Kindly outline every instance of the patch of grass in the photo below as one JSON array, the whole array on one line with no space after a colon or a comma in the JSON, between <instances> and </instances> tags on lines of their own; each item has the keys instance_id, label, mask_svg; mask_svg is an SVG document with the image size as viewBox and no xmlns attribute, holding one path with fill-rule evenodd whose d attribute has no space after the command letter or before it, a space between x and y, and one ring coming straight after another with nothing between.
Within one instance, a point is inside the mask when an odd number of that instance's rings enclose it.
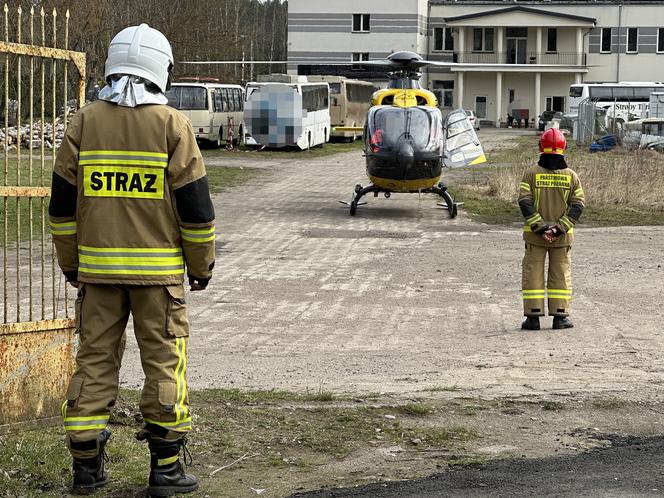
<instances>
[{"instance_id":1,"label":"patch of grass","mask_svg":"<svg viewBox=\"0 0 664 498\"><path fill-rule=\"evenodd\" d=\"M398 406L397 410L408 415L421 416L429 415L434 411L433 408L427 405L418 403L409 403L409 404Z\"/></svg>"},{"instance_id":2,"label":"patch of grass","mask_svg":"<svg viewBox=\"0 0 664 498\"><path fill-rule=\"evenodd\" d=\"M332 392L321 390L310 393L295 393L288 391L273 390L265 391L244 391L237 389L206 389L192 392L191 395L193 402L212 403L226 402L255 404L262 402L285 401L310 402L316 401L321 402L329 402L349 399L345 397L335 396Z\"/></svg>"},{"instance_id":3,"label":"patch of grass","mask_svg":"<svg viewBox=\"0 0 664 498\"><path fill-rule=\"evenodd\" d=\"M591 403L594 408L599 409L607 410L618 409L625 407L628 403L625 401L617 398L611 397L606 397L604 398L599 398L593 399Z\"/></svg>"},{"instance_id":4,"label":"patch of grass","mask_svg":"<svg viewBox=\"0 0 664 498\"><path fill-rule=\"evenodd\" d=\"M418 419L419 425L411 425L407 416L402 420L386 418L386 414L394 413L395 407L371 408L363 404L351 403L323 390L309 394L299 394L282 391L244 391L219 389L190 392L193 409L193 430L189 437L189 448L193 456L193 464L188 470L201 479L202 487L191 497L216 496L247 496L249 481L284 486L284 495L294 491L294 487L282 481L287 474L291 483L296 479L323 484L326 480L313 477L311 470L342 460L357 451L404 442L411 445L413 439L420 438L419 448L457 448L478 437L474 431L459 427L425 426L422 418ZM0 436L0 498L33 497L59 498L66 495L71 482L71 460L63 440L64 433L60 427L48 427ZM143 426L138 409L140 391L122 390L109 423L113 434L107 448L109 459L107 467L111 474L111 483L95 495L101 498L136 498L144 495L149 469L149 456L146 444L136 441L134 435ZM406 413L426 417L430 407L416 403L404 405ZM245 459L211 478L211 472L240 458Z\"/></svg>"},{"instance_id":5,"label":"patch of grass","mask_svg":"<svg viewBox=\"0 0 664 498\"><path fill-rule=\"evenodd\" d=\"M560 402L550 401L544 401L540 403L540 406L542 410L551 411L559 411L564 409L565 408L564 404Z\"/></svg>"},{"instance_id":6,"label":"patch of grass","mask_svg":"<svg viewBox=\"0 0 664 498\"><path fill-rule=\"evenodd\" d=\"M256 169L246 168L227 167L215 166L208 166L206 169L211 193L219 193L226 189L240 184L256 176L258 173Z\"/></svg>"},{"instance_id":7,"label":"patch of grass","mask_svg":"<svg viewBox=\"0 0 664 498\"><path fill-rule=\"evenodd\" d=\"M461 443L477 439L481 436L475 431L460 427L451 427L447 428L415 426L409 427L404 427L400 423L396 423L393 427L386 430L385 432L391 435L398 442L406 442L419 445L426 447L449 447Z\"/></svg>"},{"instance_id":8,"label":"patch of grass","mask_svg":"<svg viewBox=\"0 0 664 498\"><path fill-rule=\"evenodd\" d=\"M459 391L460 389L458 385L457 384L449 385L440 385L436 384L424 389L421 391L430 392L450 392Z\"/></svg>"},{"instance_id":9,"label":"patch of grass","mask_svg":"<svg viewBox=\"0 0 664 498\"><path fill-rule=\"evenodd\" d=\"M484 458L480 457L464 457L452 459L447 462L449 467L474 468L479 467L484 465L488 461Z\"/></svg>"},{"instance_id":10,"label":"patch of grass","mask_svg":"<svg viewBox=\"0 0 664 498\"><path fill-rule=\"evenodd\" d=\"M231 151L224 149L208 149L203 151L204 157L229 158L272 159L299 159L323 157L339 153L354 151L361 151L363 144L361 140L357 140L349 143L343 142L330 142L325 144L321 147L315 147L311 149L303 151L296 147L277 149L267 149L259 150L245 146L241 146L235 150Z\"/></svg>"}]
</instances>

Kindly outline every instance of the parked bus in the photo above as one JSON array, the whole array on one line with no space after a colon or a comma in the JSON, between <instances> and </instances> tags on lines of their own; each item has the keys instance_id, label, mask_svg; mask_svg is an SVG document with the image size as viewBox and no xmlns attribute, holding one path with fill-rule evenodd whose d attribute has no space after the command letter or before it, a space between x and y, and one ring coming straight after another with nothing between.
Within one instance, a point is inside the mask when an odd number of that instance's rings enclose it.
<instances>
[{"instance_id":1,"label":"parked bus","mask_svg":"<svg viewBox=\"0 0 664 498\"><path fill-rule=\"evenodd\" d=\"M219 146L229 143L229 134L236 145L244 132L243 114L244 104L244 90L242 86L195 80L190 82L175 82L166 93L168 105L182 112L191 120L194 132L199 143L211 143Z\"/></svg>"},{"instance_id":2,"label":"parked bus","mask_svg":"<svg viewBox=\"0 0 664 498\"><path fill-rule=\"evenodd\" d=\"M291 83L251 82L247 84L244 120L246 124L245 142L249 145L259 145L277 148L297 145L302 150L321 145L329 141L331 131L329 105L329 85L325 83L315 83L301 82Z\"/></svg>"},{"instance_id":3,"label":"parked bus","mask_svg":"<svg viewBox=\"0 0 664 498\"><path fill-rule=\"evenodd\" d=\"M650 93L664 91L664 83L646 82L621 82L619 83L588 83L574 84L570 85L569 102L569 109L571 113L578 113L579 102L588 99L596 100L597 106L607 110L607 118L613 118L625 122L646 117L648 112Z\"/></svg>"},{"instance_id":4,"label":"parked bus","mask_svg":"<svg viewBox=\"0 0 664 498\"><path fill-rule=\"evenodd\" d=\"M362 132L346 131L336 131L335 127L364 127L368 111L371 105L372 94L377 90L372 83L365 81L350 79L340 76L313 76L308 76L309 82L327 82L330 87L330 114L332 126L331 137L344 138L351 141L362 136Z\"/></svg>"}]
</instances>

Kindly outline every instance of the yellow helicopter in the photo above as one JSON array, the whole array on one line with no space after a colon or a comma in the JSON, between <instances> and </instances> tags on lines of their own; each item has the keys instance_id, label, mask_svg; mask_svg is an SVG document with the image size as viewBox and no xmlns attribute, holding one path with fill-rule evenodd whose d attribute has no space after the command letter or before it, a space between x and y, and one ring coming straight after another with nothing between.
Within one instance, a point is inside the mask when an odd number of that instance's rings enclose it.
<instances>
[{"instance_id":1,"label":"yellow helicopter","mask_svg":"<svg viewBox=\"0 0 664 498\"><path fill-rule=\"evenodd\" d=\"M388 71L389 80L388 87L374 93L363 131L367 175L371 182L368 186L356 185L351 202L340 201L350 206L350 215L355 216L358 205L367 204L359 200L370 192L376 197L382 192L387 199L394 193L433 193L439 195L445 202L438 205L446 207L452 219L457 215L459 203L455 203L446 186L440 180L443 166L454 167L480 164L486 161L481 145L464 110L460 109L450 112L444 120L433 92L420 88L421 67L432 65L450 66L454 63L427 61L417 54L407 51L392 53L383 61L367 61L354 64L384 68ZM353 127L336 127L337 131L360 131Z\"/></svg>"}]
</instances>

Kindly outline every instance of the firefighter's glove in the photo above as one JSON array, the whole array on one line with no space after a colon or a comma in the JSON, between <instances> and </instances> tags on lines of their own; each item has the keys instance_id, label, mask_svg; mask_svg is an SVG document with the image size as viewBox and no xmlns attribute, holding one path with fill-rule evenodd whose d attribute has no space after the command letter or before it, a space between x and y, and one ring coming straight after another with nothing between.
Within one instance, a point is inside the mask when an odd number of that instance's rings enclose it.
<instances>
[{"instance_id":1,"label":"firefighter's glove","mask_svg":"<svg viewBox=\"0 0 664 498\"><path fill-rule=\"evenodd\" d=\"M548 224L544 224L535 223L531 225L531 229L533 233L540 235L543 235L550 228Z\"/></svg>"},{"instance_id":2,"label":"firefighter's glove","mask_svg":"<svg viewBox=\"0 0 664 498\"><path fill-rule=\"evenodd\" d=\"M78 279L78 274L77 270L71 270L73 271L69 271L63 272L65 276L67 282L69 283L76 288L78 288L79 284Z\"/></svg>"},{"instance_id":3,"label":"firefighter's glove","mask_svg":"<svg viewBox=\"0 0 664 498\"><path fill-rule=\"evenodd\" d=\"M188 275L188 278L191 291L198 291L205 290L211 278L201 278L195 277L191 275Z\"/></svg>"}]
</instances>

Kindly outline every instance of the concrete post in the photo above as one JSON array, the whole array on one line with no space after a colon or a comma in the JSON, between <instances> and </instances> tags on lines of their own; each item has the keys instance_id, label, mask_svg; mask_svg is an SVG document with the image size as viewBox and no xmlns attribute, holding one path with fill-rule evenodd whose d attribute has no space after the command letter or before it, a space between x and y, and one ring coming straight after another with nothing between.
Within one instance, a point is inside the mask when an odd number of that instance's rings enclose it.
<instances>
[{"instance_id":1,"label":"concrete post","mask_svg":"<svg viewBox=\"0 0 664 498\"><path fill-rule=\"evenodd\" d=\"M465 27L461 26L457 28L458 32L458 41L459 49L458 47L459 54L457 60L458 63L464 62L464 52L466 51L465 40Z\"/></svg>"},{"instance_id":2,"label":"concrete post","mask_svg":"<svg viewBox=\"0 0 664 498\"><path fill-rule=\"evenodd\" d=\"M580 66L583 62L583 35L582 28L578 27L576 30L576 47L577 57L576 64Z\"/></svg>"},{"instance_id":3,"label":"concrete post","mask_svg":"<svg viewBox=\"0 0 664 498\"><path fill-rule=\"evenodd\" d=\"M506 62L506 58L503 53L504 49L504 27L498 27L497 30L496 51L498 59L495 62L500 64Z\"/></svg>"},{"instance_id":4,"label":"concrete post","mask_svg":"<svg viewBox=\"0 0 664 498\"><path fill-rule=\"evenodd\" d=\"M502 98L503 94L502 85L502 76L503 76L502 72L496 72L496 115L495 126L499 129L502 118Z\"/></svg>"},{"instance_id":5,"label":"concrete post","mask_svg":"<svg viewBox=\"0 0 664 498\"><path fill-rule=\"evenodd\" d=\"M541 114L541 72L536 72L535 75L535 114L534 119L535 117L535 123L537 123L538 116Z\"/></svg>"},{"instance_id":6,"label":"concrete post","mask_svg":"<svg viewBox=\"0 0 664 498\"><path fill-rule=\"evenodd\" d=\"M542 27L537 27L536 34L536 63L539 64L541 63L541 55L540 55L542 51Z\"/></svg>"},{"instance_id":7,"label":"concrete post","mask_svg":"<svg viewBox=\"0 0 664 498\"><path fill-rule=\"evenodd\" d=\"M464 74L463 72L459 72L458 74L457 72L457 87L458 85L457 97L458 101L457 106L459 108L463 108L464 92Z\"/></svg>"}]
</instances>

